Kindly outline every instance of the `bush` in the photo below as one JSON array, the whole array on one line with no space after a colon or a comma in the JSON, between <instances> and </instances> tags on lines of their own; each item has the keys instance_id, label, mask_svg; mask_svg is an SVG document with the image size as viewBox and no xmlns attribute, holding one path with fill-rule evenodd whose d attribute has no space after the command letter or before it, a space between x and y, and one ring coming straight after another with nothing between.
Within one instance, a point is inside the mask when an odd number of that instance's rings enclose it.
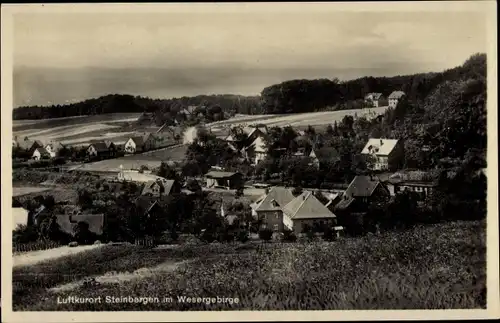
<instances>
[{"instance_id":1,"label":"bush","mask_svg":"<svg viewBox=\"0 0 500 323\"><path fill-rule=\"evenodd\" d=\"M243 243L247 242L249 239L249 232L245 230L240 230L237 235L237 240Z\"/></svg>"},{"instance_id":2,"label":"bush","mask_svg":"<svg viewBox=\"0 0 500 323\"><path fill-rule=\"evenodd\" d=\"M32 242L37 240L39 235L37 231L33 226L19 225L18 226L12 233L13 244L14 243L25 243Z\"/></svg>"},{"instance_id":3,"label":"bush","mask_svg":"<svg viewBox=\"0 0 500 323\"><path fill-rule=\"evenodd\" d=\"M297 239L297 237L293 231L289 230L286 230L283 232L282 241L291 242L295 242Z\"/></svg>"},{"instance_id":4,"label":"bush","mask_svg":"<svg viewBox=\"0 0 500 323\"><path fill-rule=\"evenodd\" d=\"M259 238L262 240L266 241L270 241L271 240L273 235L273 231L270 229L264 228L259 231Z\"/></svg>"}]
</instances>

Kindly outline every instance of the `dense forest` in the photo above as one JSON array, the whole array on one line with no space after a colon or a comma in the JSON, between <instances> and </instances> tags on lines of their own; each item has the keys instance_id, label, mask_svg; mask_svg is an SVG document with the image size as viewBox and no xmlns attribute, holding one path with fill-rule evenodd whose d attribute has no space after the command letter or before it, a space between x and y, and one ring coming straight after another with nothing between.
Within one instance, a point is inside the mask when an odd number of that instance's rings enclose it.
<instances>
[{"instance_id":1,"label":"dense forest","mask_svg":"<svg viewBox=\"0 0 500 323\"><path fill-rule=\"evenodd\" d=\"M401 90L405 92L409 100L415 104L422 105L428 96L446 81L473 79L485 78L486 54L475 54L461 66L438 73L426 73L389 77L367 77L346 81L340 81L336 78L312 80L292 80L269 86L263 89L260 96L220 95L205 95L168 99L155 99L114 94L65 105L37 106L26 106L15 108L13 112L13 119L40 119L111 113L138 112L153 112L158 122L174 119L177 113L188 106L202 106L210 109L221 110L225 115L244 114L259 114L292 113L359 108L363 107L363 99L365 94L372 92L380 92L387 96L394 90Z\"/></svg>"}]
</instances>

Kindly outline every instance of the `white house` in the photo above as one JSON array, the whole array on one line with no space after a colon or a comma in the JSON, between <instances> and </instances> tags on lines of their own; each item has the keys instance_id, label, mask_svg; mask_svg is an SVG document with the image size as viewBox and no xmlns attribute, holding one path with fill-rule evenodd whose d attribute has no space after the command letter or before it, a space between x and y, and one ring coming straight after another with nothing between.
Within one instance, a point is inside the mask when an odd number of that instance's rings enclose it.
<instances>
[{"instance_id":1,"label":"white house","mask_svg":"<svg viewBox=\"0 0 500 323\"><path fill-rule=\"evenodd\" d=\"M388 100L388 105L393 108L397 106L398 102L405 96L405 93L402 91L394 91L389 95Z\"/></svg>"},{"instance_id":2,"label":"white house","mask_svg":"<svg viewBox=\"0 0 500 323\"><path fill-rule=\"evenodd\" d=\"M373 164L368 166L373 170L393 170L397 168L401 160L404 155L404 149L402 141L397 139L370 138L361 152L362 155L369 156L373 159Z\"/></svg>"},{"instance_id":3,"label":"white house","mask_svg":"<svg viewBox=\"0 0 500 323\"><path fill-rule=\"evenodd\" d=\"M153 136L149 133L142 136L135 136L128 139L124 146L124 149L126 153L138 153L151 150L153 148L154 143Z\"/></svg>"},{"instance_id":4,"label":"white house","mask_svg":"<svg viewBox=\"0 0 500 323\"><path fill-rule=\"evenodd\" d=\"M38 161L42 159L49 159L51 158L51 154L44 148L36 148L32 156L34 160Z\"/></svg>"},{"instance_id":5,"label":"white house","mask_svg":"<svg viewBox=\"0 0 500 323\"><path fill-rule=\"evenodd\" d=\"M44 147L48 153L49 153L52 158L56 157L59 153L60 150L64 148L64 145L59 142L51 142Z\"/></svg>"},{"instance_id":6,"label":"white house","mask_svg":"<svg viewBox=\"0 0 500 323\"><path fill-rule=\"evenodd\" d=\"M370 93L365 96L365 102L373 107L378 107L384 105L384 101L385 101L383 96L382 93Z\"/></svg>"}]
</instances>

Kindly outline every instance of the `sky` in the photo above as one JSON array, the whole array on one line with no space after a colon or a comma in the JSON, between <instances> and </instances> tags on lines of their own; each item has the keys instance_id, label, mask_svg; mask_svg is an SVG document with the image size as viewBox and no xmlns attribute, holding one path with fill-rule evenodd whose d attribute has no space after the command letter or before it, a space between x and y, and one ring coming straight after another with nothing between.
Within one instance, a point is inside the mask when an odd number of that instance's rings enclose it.
<instances>
[{"instance_id":1,"label":"sky","mask_svg":"<svg viewBox=\"0 0 500 323\"><path fill-rule=\"evenodd\" d=\"M110 93L124 93L162 98L175 97L186 95L230 93L248 95L259 94L264 87L290 79L301 78L338 78L342 80L365 76L387 76L442 70L460 65L473 53L487 51L486 19L482 12L377 11L343 12L332 10L267 11L243 10L203 12L199 10L178 12L136 13L68 13L19 13L14 16L13 25L14 105L62 103L80 100Z\"/></svg>"}]
</instances>

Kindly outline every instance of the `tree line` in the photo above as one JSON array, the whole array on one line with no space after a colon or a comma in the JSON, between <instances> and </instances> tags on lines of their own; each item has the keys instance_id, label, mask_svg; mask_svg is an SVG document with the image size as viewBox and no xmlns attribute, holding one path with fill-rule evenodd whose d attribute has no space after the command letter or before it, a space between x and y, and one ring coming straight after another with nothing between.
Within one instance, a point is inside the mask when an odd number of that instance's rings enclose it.
<instances>
[{"instance_id":1,"label":"tree line","mask_svg":"<svg viewBox=\"0 0 500 323\"><path fill-rule=\"evenodd\" d=\"M329 110L337 110L363 108L365 104L363 99L366 94L372 92L379 92L387 96L393 91L400 90L405 92L409 100L420 104L442 83L459 79L477 79L485 76L486 54L475 54L468 59L466 63L460 66L440 72L422 73L389 77L366 77L345 81L340 81L336 78L311 80L301 79L291 80L265 87L259 96L221 95L204 95L167 99L155 99L137 96L112 94L75 103L60 105L38 106L24 106L13 109L13 120L28 119L40 119L111 113L138 112L147 112L154 113L158 124L166 121L175 119L178 112L189 106L195 106L209 108L218 107L223 114L231 116L237 113L244 114L269 114L296 113ZM216 121L221 118L212 114L208 121Z\"/></svg>"}]
</instances>

